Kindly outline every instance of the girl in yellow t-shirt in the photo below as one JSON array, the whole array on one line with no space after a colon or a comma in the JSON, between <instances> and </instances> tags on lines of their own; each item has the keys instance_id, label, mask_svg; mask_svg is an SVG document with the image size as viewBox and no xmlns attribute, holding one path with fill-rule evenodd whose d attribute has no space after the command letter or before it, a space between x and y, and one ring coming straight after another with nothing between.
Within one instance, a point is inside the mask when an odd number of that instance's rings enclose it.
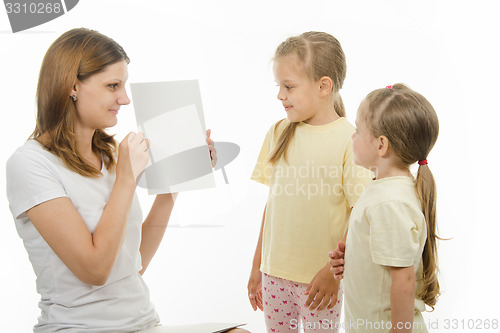
<instances>
[{"instance_id":1,"label":"girl in yellow t-shirt","mask_svg":"<svg viewBox=\"0 0 500 333\"><path fill-rule=\"evenodd\" d=\"M356 120L357 130L353 137L354 162L374 172L376 178L366 188L353 210L349 222L349 231L345 248L345 273L342 268L343 244L339 243L339 248L331 253L332 270L340 279L344 275L345 298L346 332L427 332L421 312L425 310L425 304L434 307L440 292L437 276L436 229L436 192L434 178L427 164L427 156L437 140L439 126L437 116L431 104L420 94L401 84L397 84L371 92L360 105ZM416 181L410 172L410 166L417 161L419 165Z\"/></svg>"},{"instance_id":2,"label":"girl in yellow t-shirt","mask_svg":"<svg viewBox=\"0 0 500 333\"><path fill-rule=\"evenodd\" d=\"M301 326L305 331L328 332L336 331L340 317L342 289L329 271L328 252L344 235L351 208L363 191L370 178L370 172L353 164L351 136L355 128L346 121L344 107L339 92L346 74L346 65L344 53L337 39L324 32L308 32L289 38L278 46L274 59L274 74L279 90L278 96L288 116L271 127L264 141L252 179L270 186L270 190L248 284L248 293L253 309L263 309L268 332L297 332Z\"/></svg>"}]
</instances>

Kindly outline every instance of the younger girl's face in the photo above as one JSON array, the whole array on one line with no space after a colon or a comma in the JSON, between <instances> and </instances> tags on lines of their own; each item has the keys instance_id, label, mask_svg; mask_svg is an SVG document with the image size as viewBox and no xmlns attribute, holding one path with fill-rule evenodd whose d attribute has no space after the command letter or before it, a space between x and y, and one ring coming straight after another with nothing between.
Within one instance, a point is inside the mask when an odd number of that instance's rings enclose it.
<instances>
[{"instance_id":1,"label":"younger girl's face","mask_svg":"<svg viewBox=\"0 0 500 333\"><path fill-rule=\"evenodd\" d=\"M125 89L125 84L128 77L127 63L124 60L119 62L109 65L103 71L93 75L83 81L77 81L75 88L75 95L77 96L76 107L78 114L77 128L93 130L98 129L102 129L116 125L117 121L117 115L121 105L128 105L130 102Z\"/></svg>"},{"instance_id":2,"label":"younger girl's face","mask_svg":"<svg viewBox=\"0 0 500 333\"><path fill-rule=\"evenodd\" d=\"M378 141L373 135L370 129L366 123L364 115L366 114L368 108L367 103L363 101L358 109L356 120L356 130L352 136L354 162L359 165L373 171L376 167L376 163L378 156L378 148L377 150Z\"/></svg>"},{"instance_id":3,"label":"younger girl's face","mask_svg":"<svg viewBox=\"0 0 500 333\"><path fill-rule=\"evenodd\" d=\"M275 80L279 88L277 97L282 103L287 114L287 118L292 122L314 122L316 116L319 110L319 85L314 82L306 73L304 65L303 66L294 54L277 58L274 64L274 72Z\"/></svg>"}]
</instances>

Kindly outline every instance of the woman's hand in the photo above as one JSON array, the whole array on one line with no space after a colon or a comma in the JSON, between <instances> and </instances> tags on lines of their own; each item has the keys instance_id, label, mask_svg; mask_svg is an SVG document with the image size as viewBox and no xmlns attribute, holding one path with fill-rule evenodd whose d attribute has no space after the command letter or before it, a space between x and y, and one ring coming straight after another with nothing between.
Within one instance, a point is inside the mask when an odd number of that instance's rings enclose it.
<instances>
[{"instance_id":1,"label":"woman's hand","mask_svg":"<svg viewBox=\"0 0 500 333\"><path fill-rule=\"evenodd\" d=\"M305 295L309 295L306 301L305 306L309 308L312 311L316 309L320 311L326 308L331 310L337 303L337 296L340 282L334 279L331 273L329 264L326 264L315 276L311 281L306 290Z\"/></svg>"},{"instance_id":2,"label":"woman's hand","mask_svg":"<svg viewBox=\"0 0 500 333\"><path fill-rule=\"evenodd\" d=\"M338 241L338 248L333 251L329 252L329 256L330 258L329 263L331 267L330 270L333 274L335 278L335 279L339 280L343 279L344 266L345 246L344 242L340 241L339 243Z\"/></svg>"},{"instance_id":3,"label":"woman's hand","mask_svg":"<svg viewBox=\"0 0 500 333\"><path fill-rule=\"evenodd\" d=\"M207 139L206 139L209 149L211 159L212 167L216 167L215 166L217 162L217 152L215 147L214 142L210 137L211 133L211 129L209 129L206 131L207 137Z\"/></svg>"},{"instance_id":4,"label":"woman's hand","mask_svg":"<svg viewBox=\"0 0 500 333\"><path fill-rule=\"evenodd\" d=\"M137 182L138 177L144 170L149 160L149 154L147 151L149 147L149 140L145 138L143 133L130 132L121 142L119 146L119 149L117 165L117 178L122 177L133 177L134 181Z\"/></svg>"}]
</instances>

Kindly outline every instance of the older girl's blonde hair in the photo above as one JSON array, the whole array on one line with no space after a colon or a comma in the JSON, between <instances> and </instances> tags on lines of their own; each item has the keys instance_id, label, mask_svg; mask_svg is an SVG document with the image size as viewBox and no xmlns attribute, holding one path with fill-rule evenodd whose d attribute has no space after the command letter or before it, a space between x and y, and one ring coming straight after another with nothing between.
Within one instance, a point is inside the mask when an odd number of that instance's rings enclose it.
<instances>
[{"instance_id":1,"label":"older girl's blonde hair","mask_svg":"<svg viewBox=\"0 0 500 333\"><path fill-rule=\"evenodd\" d=\"M295 55L299 61L303 64L306 69L307 74L312 80L316 81L325 76L330 77L333 81L334 107L337 114L342 117L345 117L345 108L341 97L339 91L342 87L346 74L346 64L345 55L339 41L331 35L324 32L306 32L298 36L290 37L279 45L275 52L274 60L277 61L281 57L291 55ZM270 154L269 161L272 165L276 164L282 156L287 161L287 152L291 141L295 133L297 122L290 122L285 128L280 136L274 149ZM275 126L275 132L278 127L279 121Z\"/></svg>"},{"instance_id":2,"label":"older girl's blonde hair","mask_svg":"<svg viewBox=\"0 0 500 333\"><path fill-rule=\"evenodd\" d=\"M60 158L68 168L83 176L98 177L100 172L78 154L76 146L75 131L75 123L77 112L74 101L70 98L70 94L77 80L84 81L91 76L104 70L107 66L124 60L129 63L129 59L122 47L110 38L96 31L83 28L78 28L66 32L53 42L46 53L41 66L36 94L37 106L37 114L36 127L30 138L37 139L44 133L48 133L48 140L45 144L45 148ZM102 155L106 167L109 171L114 168L116 161L114 154L116 150L117 144L113 136L107 134L104 129L96 129L92 141L92 151Z\"/></svg>"},{"instance_id":3,"label":"older girl's blonde hair","mask_svg":"<svg viewBox=\"0 0 500 333\"><path fill-rule=\"evenodd\" d=\"M375 137L386 136L389 142L390 148L399 158L400 168L407 169L416 162L426 160L438 137L439 127L438 117L433 107L425 97L402 84L396 84L386 88L375 90L366 97L367 110L366 114L362 115L372 133ZM427 225L427 237L422 256L423 262L423 286L418 292L418 296L433 309L440 294L440 288L437 275L438 270L437 263L437 234L436 207L436 187L434 177L426 162L419 165L416 180L416 190Z\"/></svg>"}]
</instances>

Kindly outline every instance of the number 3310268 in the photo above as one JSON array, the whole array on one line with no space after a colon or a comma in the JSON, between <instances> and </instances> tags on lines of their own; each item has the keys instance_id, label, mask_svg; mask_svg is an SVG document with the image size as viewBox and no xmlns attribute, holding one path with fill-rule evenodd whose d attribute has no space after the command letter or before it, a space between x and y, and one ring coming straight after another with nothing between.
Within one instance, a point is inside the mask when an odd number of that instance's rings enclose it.
<instances>
[{"instance_id":1,"label":"number 3310268","mask_svg":"<svg viewBox=\"0 0 500 333\"><path fill-rule=\"evenodd\" d=\"M15 3L5 3L6 11L7 9L7 14L50 14L55 13L57 14L62 12L63 10L62 6L60 2L48 3L19 3L13 2Z\"/></svg>"}]
</instances>

